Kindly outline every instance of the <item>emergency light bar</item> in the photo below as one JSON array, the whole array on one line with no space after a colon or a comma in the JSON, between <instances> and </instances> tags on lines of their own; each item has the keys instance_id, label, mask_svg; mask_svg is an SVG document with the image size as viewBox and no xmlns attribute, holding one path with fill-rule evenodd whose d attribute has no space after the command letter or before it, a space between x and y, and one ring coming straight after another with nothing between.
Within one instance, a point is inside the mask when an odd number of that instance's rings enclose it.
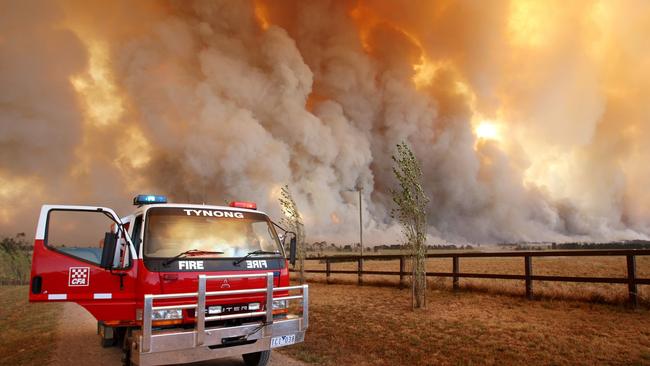
<instances>
[{"instance_id":1,"label":"emergency light bar","mask_svg":"<svg viewBox=\"0 0 650 366\"><path fill-rule=\"evenodd\" d=\"M255 210L257 210L257 206L256 203L252 202L236 201L232 201L229 206L231 207L248 209Z\"/></svg>"},{"instance_id":2,"label":"emergency light bar","mask_svg":"<svg viewBox=\"0 0 650 366\"><path fill-rule=\"evenodd\" d=\"M166 196L162 195L136 195L138 196L134 197L133 204L136 205L157 204L167 203L167 199Z\"/></svg>"}]
</instances>

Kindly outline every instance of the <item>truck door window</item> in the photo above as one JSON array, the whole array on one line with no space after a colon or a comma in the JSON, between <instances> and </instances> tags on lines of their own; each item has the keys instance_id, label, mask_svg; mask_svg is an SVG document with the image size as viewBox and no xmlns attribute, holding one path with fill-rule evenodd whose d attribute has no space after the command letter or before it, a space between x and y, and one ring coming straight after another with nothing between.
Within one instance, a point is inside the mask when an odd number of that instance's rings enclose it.
<instances>
[{"instance_id":1,"label":"truck door window","mask_svg":"<svg viewBox=\"0 0 650 366\"><path fill-rule=\"evenodd\" d=\"M53 210L49 212L46 231L45 240L46 246L59 252L84 261L96 264L100 264L102 255L103 243L105 233L111 231L114 223L106 216L102 212L84 211L60 210ZM125 240L120 237L120 241Z\"/></svg>"}]
</instances>

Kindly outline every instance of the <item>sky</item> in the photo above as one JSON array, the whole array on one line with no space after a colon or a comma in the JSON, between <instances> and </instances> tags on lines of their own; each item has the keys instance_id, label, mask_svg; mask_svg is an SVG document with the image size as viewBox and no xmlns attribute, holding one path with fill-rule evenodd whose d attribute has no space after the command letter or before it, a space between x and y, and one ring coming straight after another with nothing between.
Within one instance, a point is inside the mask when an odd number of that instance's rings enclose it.
<instances>
[{"instance_id":1,"label":"sky","mask_svg":"<svg viewBox=\"0 0 650 366\"><path fill-rule=\"evenodd\" d=\"M402 140L412 148L422 165L424 190L431 200L427 212L429 243L491 243L533 241L595 241L647 239L650 234L650 144L650 2L644 1L382 1L68 1L1 1L0 6L0 235L33 234L42 203L104 205L128 215L132 197L139 193L165 194L174 202L223 204L232 200L254 201L276 221L282 214L278 201L281 186L288 185L305 220L308 239L347 243L357 241L359 204L355 189L362 187L364 235L369 245L401 241L400 227L391 217L391 189L396 188L391 157Z\"/></svg>"}]
</instances>

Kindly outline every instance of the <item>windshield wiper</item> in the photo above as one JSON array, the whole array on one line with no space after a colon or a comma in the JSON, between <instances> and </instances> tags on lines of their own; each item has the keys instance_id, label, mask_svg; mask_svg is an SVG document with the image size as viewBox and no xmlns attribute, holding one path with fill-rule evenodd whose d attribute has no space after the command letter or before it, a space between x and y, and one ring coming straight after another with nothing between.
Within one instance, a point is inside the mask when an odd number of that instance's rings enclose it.
<instances>
[{"instance_id":1,"label":"windshield wiper","mask_svg":"<svg viewBox=\"0 0 650 366\"><path fill-rule=\"evenodd\" d=\"M194 254L224 254L224 252L220 251L208 251L195 249L192 249L182 252L175 256L162 263L165 267L172 263L173 262L183 257Z\"/></svg>"},{"instance_id":2,"label":"windshield wiper","mask_svg":"<svg viewBox=\"0 0 650 366\"><path fill-rule=\"evenodd\" d=\"M256 250L246 254L246 255L241 258L238 259L233 262L234 265L237 265L248 258L254 255L271 254L280 254L280 252L278 251L268 251L260 250Z\"/></svg>"}]
</instances>

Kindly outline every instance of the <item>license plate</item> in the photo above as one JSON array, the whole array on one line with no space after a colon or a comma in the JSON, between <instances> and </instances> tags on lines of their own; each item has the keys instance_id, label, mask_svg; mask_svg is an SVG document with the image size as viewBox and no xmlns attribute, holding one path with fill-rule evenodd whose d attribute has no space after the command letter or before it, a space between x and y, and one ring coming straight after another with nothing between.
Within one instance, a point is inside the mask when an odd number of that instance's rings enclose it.
<instances>
[{"instance_id":1,"label":"license plate","mask_svg":"<svg viewBox=\"0 0 650 366\"><path fill-rule=\"evenodd\" d=\"M281 347L284 346L293 344L296 342L296 338L295 334L293 335L289 335L274 337L271 340L271 348Z\"/></svg>"}]
</instances>

